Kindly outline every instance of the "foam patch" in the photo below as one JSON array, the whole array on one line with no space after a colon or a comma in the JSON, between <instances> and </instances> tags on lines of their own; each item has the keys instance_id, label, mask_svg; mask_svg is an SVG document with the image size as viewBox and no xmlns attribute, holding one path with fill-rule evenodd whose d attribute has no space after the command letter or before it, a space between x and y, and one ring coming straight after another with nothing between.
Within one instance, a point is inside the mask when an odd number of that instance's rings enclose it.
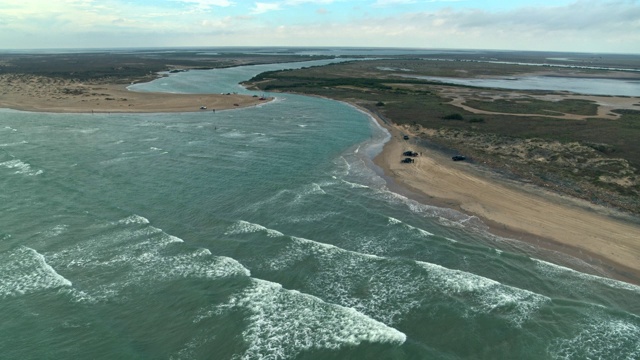
<instances>
[{"instance_id":1,"label":"foam patch","mask_svg":"<svg viewBox=\"0 0 640 360\"><path fill-rule=\"evenodd\" d=\"M56 272L47 262L44 256L31 248L21 246L15 250L5 253L0 254L0 298L23 295L43 290L72 286L71 282Z\"/></svg>"}]
</instances>

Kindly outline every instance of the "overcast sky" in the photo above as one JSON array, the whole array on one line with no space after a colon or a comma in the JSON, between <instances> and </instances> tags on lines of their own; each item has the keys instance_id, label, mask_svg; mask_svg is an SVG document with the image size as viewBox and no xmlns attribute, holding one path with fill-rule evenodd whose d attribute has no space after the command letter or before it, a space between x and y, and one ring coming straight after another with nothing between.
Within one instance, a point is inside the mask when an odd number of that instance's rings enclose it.
<instances>
[{"instance_id":1,"label":"overcast sky","mask_svg":"<svg viewBox=\"0 0 640 360\"><path fill-rule=\"evenodd\" d=\"M227 0L0 0L0 49L64 48L156 47L169 46L340 46L528 50L545 50L595 52L640 53L640 0L573 0L265 0L259 1Z\"/></svg>"}]
</instances>

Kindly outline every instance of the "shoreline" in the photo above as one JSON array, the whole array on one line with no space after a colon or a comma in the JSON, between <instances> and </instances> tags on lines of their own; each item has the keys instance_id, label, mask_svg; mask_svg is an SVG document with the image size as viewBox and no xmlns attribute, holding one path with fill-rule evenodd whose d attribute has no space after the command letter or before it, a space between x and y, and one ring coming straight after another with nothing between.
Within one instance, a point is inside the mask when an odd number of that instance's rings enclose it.
<instances>
[{"instance_id":1,"label":"shoreline","mask_svg":"<svg viewBox=\"0 0 640 360\"><path fill-rule=\"evenodd\" d=\"M367 114L391 134L381 151L372 161L381 170L388 185L392 190L424 204L456 210L464 214L479 218L487 228L489 233L539 248L571 256L584 262L591 270L598 269L596 274L640 285L640 222L625 221L612 215L613 211L502 176L490 169L466 162L454 162L440 151L416 142L420 138L407 129L387 121L374 112L352 102L346 103ZM274 98L262 99L248 95L190 94L157 93L129 91L126 84L84 84L72 81L30 75L12 76L0 75L0 107L23 111L69 113L132 113L201 112L248 107L266 103ZM402 152L409 150L422 153L413 164L401 164ZM404 134L412 136L408 142L402 138ZM578 271L586 271L581 266Z\"/></svg>"},{"instance_id":2,"label":"shoreline","mask_svg":"<svg viewBox=\"0 0 640 360\"><path fill-rule=\"evenodd\" d=\"M423 204L452 209L481 220L490 234L531 246L535 249L580 260L583 264L570 264L566 261L558 264L578 271L640 285L640 223L621 219L626 215L616 216L616 211L563 195L516 180L508 178L490 169L467 162L454 162L443 152L416 142L420 138L404 128L388 122L373 112L355 103L348 103L368 115L391 135L379 154L372 159L373 163L380 168L390 189ZM412 164L401 164L402 154L407 149L421 153ZM409 141L402 139L405 134L411 136Z\"/></svg>"},{"instance_id":3,"label":"shoreline","mask_svg":"<svg viewBox=\"0 0 640 360\"><path fill-rule=\"evenodd\" d=\"M129 91L126 84L86 84L74 81L29 75L0 75L0 108L7 108L21 111L63 113L155 113L200 112L234 109L255 106L273 100L272 98L262 99L250 95L230 94L182 94Z\"/></svg>"}]
</instances>

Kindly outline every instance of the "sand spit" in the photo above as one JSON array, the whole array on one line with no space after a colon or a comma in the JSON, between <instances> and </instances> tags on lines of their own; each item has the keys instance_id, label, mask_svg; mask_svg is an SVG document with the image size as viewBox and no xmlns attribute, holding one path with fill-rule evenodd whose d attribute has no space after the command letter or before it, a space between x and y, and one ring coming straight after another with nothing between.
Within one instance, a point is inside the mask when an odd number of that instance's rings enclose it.
<instances>
[{"instance_id":1,"label":"sand spit","mask_svg":"<svg viewBox=\"0 0 640 360\"><path fill-rule=\"evenodd\" d=\"M252 106L266 102L256 97L234 94L177 94L136 92L127 90L125 84L86 84L78 81L30 75L0 75L0 107L26 111L46 112L81 113L95 113L116 112L125 113L148 112L186 112L205 111L202 107L206 107L206 111L219 110Z\"/></svg>"}]
</instances>

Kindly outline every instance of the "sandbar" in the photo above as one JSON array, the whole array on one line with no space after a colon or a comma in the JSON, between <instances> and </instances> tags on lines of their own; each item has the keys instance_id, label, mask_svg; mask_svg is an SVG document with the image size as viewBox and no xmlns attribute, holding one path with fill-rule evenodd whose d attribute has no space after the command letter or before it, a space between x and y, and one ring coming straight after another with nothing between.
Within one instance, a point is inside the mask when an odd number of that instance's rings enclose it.
<instances>
[{"instance_id":1,"label":"sandbar","mask_svg":"<svg viewBox=\"0 0 640 360\"><path fill-rule=\"evenodd\" d=\"M78 113L134 113L189 112L221 110L254 106L269 100L247 95L231 94L184 94L143 92L129 91L126 84L109 84L83 83L72 80L20 74L0 75L0 107L17 110L39 112Z\"/></svg>"},{"instance_id":2,"label":"sandbar","mask_svg":"<svg viewBox=\"0 0 640 360\"><path fill-rule=\"evenodd\" d=\"M378 122L390 132L391 137L374 161L384 172L387 179L396 185L409 190L407 195L430 205L452 208L481 219L488 227L491 233L571 255L599 268L601 275L640 285L640 223L634 218L605 207L594 205L582 200L565 196L531 184L508 178L479 164L452 161L451 155L423 145L409 128L392 124L369 112ZM410 150L420 153L413 163L401 163L403 152ZM404 135L410 136L409 140L404 140Z\"/></svg>"}]
</instances>

